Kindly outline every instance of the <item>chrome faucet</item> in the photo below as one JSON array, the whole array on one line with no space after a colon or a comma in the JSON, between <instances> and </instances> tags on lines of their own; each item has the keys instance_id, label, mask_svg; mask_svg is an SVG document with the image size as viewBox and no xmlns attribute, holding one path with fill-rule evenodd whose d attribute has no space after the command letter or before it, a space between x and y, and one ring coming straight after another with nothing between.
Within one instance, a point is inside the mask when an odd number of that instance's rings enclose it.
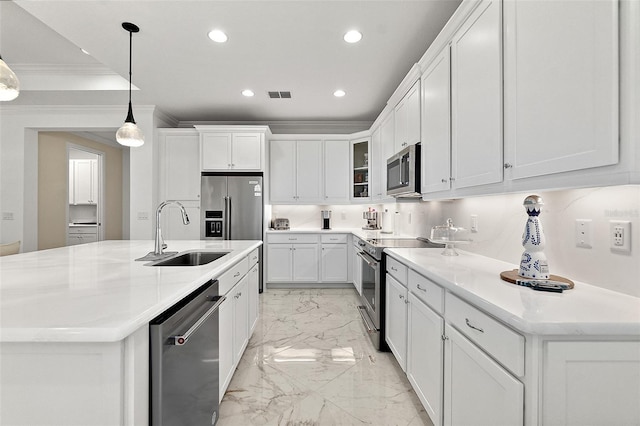
<instances>
[{"instance_id":1,"label":"chrome faucet","mask_svg":"<svg viewBox=\"0 0 640 426\"><path fill-rule=\"evenodd\" d=\"M184 207L180 202L172 200L168 200L161 203L158 207L156 211L156 222L155 243L154 250L153 254L158 257L165 255L163 251L167 246L162 236L161 228L160 224L161 216L161 211L166 205L173 204L177 205L181 209L182 220L184 225L188 225L190 222L186 211Z\"/></svg>"},{"instance_id":2,"label":"chrome faucet","mask_svg":"<svg viewBox=\"0 0 640 426\"><path fill-rule=\"evenodd\" d=\"M137 261L150 261L162 259L178 252L164 252L164 250L167 246L163 239L160 225L161 219L161 211L166 205L173 204L177 205L180 208L184 225L188 225L190 222L186 211L184 207L180 202L172 200L168 200L161 203L156 210L156 226L154 250L143 257L135 259Z\"/></svg>"}]
</instances>

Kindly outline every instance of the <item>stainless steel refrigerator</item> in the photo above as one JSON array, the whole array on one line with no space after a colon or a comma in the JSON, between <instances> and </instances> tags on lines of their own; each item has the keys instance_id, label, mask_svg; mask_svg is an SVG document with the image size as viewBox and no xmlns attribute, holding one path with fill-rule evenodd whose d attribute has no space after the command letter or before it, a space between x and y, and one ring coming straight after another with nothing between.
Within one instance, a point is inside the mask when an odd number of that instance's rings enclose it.
<instances>
[{"instance_id":1,"label":"stainless steel refrigerator","mask_svg":"<svg viewBox=\"0 0 640 426\"><path fill-rule=\"evenodd\" d=\"M264 211L263 196L263 173L233 173L203 172L201 179L201 240L262 240L263 236ZM262 245L260 249L260 290L262 293Z\"/></svg>"}]
</instances>

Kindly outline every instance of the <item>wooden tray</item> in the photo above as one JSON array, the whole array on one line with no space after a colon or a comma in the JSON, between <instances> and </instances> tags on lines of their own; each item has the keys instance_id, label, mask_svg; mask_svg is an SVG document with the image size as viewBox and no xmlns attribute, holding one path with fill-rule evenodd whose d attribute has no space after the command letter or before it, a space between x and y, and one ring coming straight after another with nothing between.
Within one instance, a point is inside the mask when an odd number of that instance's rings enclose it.
<instances>
[{"instance_id":1,"label":"wooden tray","mask_svg":"<svg viewBox=\"0 0 640 426\"><path fill-rule=\"evenodd\" d=\"M500 278L505 281L511 283L515 284L517 279L532 280L531 278L522 277L518 275L518 269L514 269L509 271L504 271L500 273ZM574 289L574 282L566 278L559 276L551 274L548 280L552 280L562 282L568 284L570 289Z\"/></svg>"}]
</instances>

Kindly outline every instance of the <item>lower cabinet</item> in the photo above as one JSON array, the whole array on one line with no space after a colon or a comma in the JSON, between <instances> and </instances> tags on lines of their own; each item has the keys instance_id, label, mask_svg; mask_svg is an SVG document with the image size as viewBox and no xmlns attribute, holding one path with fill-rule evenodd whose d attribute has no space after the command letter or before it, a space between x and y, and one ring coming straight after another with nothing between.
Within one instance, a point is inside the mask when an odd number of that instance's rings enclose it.
<instances>
[{"instance_id":1,"label":"lower cabinet","mask_svg":"<svg viewBox=\"0 0 640 426\"><path fill-rule=\"evenodd\" d=\"M509 426L522 425L524 421L524 385L512 376L481 350L447 323L445 327L446 342L445 346L444 381L444 425L502 425Z\"/></svg>"},{"instance_id":2,"label":"lower cabinet","mask_svg":"<svg viewBox=\"0 0 640 426\"><path fill-rule=\"evenodd\" d=\"M387 273L386 278L386 327L385 331L386 335L386 340L392 352L395 356L403 371L406 371L407 332L407 289L398 281Z\"/></svg>"},{"instance_id":3,"label":"lower cabinet","mask_svg":"<svg viewBox=\"0 0 640 426\"><path fill-rule=\"evenodd\" d=\"M361 249L359 245L360 239L354 236L353 239L352 272L352 278L354 286L360 296L362 295L362 258L357 254L361 252Z\"/></svg>"},{"instance_id":4,"label":"lower cabinet","mask_svg":"<svg viewBox=\"0 0 640 426\"><path fill-rule=\"evenodd\" d=\"M444 342L442 338L444 334L444 319L436 313L413 294L409 293L407 352L407 376L417 395L435 426L442 426L443 385Z\"/></svg>"},{"instance_id":5,"label":"lower cabinet","mask_svg":"<svg viewBox=\"0 0 640 426\"><path fill-rule=\"evenodd\" d=\"M271 283L284 283L349 282L349 258L347 250L347 234L328 234L322 235L310 233L301 234L287 233L267 235L267 281Z\"/></svg>"},{"instance_id":6,"label":"lower cabinet","mask_svg":"<svg viewBox=\"0 0 640 426\"><path fill-rule=\"evenodd\" d=\"M259 295L260 269L259 264L254 264L248 274L248 295L249 307L248 305L249 313L249 335L250 337L256 327L259 316Z\"/></svg>"},{"instance_id":7,"label":"lower cabinet","mask_svg":"<svg viewBox=\"0 0 640 426\"><path fill-rule=\"evenodd\" d=\"M220 293L226 295L226 299L219 307L219 399L222 399L238 364L245 350L258 318L259 313L258 309L259 273L259 264L254 262L258 259L258 248L246 258L234 266L218 278L220 285Z\"/></svg>"},{"instance_id":8,"label":"lower cabinet","mask_svg":"<svg viewBox=\"0 0 640 426\"><path fill-rule=\"evenodd\" d=\"M76 245L81 244L95 242L97 241L97 227L68 227L68 246Z\"/></svg>"}]
</instances>

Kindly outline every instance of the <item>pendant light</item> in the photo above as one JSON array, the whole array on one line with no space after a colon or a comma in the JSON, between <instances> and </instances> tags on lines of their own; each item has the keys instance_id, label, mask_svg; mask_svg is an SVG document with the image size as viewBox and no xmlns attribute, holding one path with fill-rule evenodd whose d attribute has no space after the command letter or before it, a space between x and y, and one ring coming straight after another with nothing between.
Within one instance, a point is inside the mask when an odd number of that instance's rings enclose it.
<instances>
[{"instance_id":1,"label":"pendant light","mask_svg":"<svg viewBox=\"0 0 640 426\"><path fill-rule=\"evenodd\" d=\"M2 59L0 55L0 101L11 101L17 98L19 94L19 81L16 75Z\"/></svg>"},{"instance_id":2,"label":"pendant light","mask_svg":"<svg viewBox=\"0 0 640 426\"><path fill-rule=\"evenodd\" d=\"M137 126L133 116L131 98L131 83L132 45L132 34L139 32L139 27L132 23L126 22L121 24L125 30L129 32L130 38L129 55L129 96L128 113L123 126L119 128L116 134L116 141L122 145L132 147L138 147L144 145L144 135L138 126Z\"/></svg>"}]
</instances>

